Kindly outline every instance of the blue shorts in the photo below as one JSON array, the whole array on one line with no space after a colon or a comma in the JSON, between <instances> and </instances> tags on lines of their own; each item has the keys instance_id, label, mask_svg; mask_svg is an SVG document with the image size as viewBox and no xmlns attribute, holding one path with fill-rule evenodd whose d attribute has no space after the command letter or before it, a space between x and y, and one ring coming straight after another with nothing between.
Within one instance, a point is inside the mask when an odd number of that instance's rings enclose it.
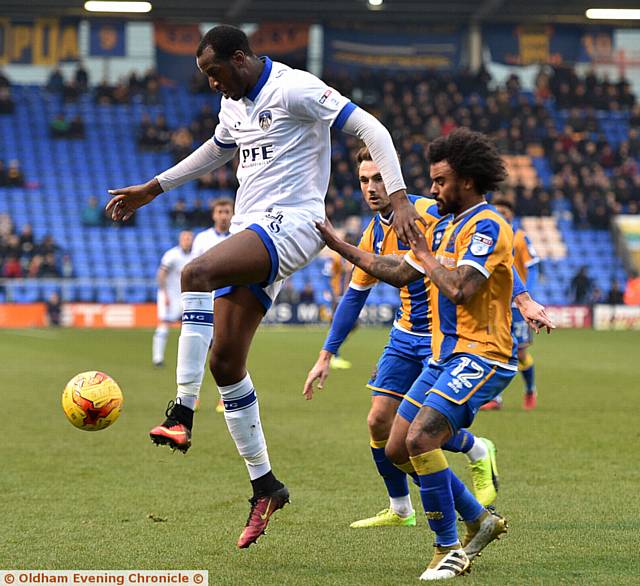
<instances>
[{"instance_id":1,"label":"blue shorts","mask_svg":"<svg viewBox=\"0 0 640 586\"><path fill-rule=\"evenodd\" d=\"M512 334L515 338L517 342L518 348L530 346L532 342L532 332L530 327L518 309L512 307Z\"/></svg>"},{"instance_id":2,"label":"blue shorts","mask_svg":"<svg viewBox=\"0 0 640 586\"><path fill-rule=\"evenodd\" d=\"M387 396L395 398L400 401L423 370L431 356L431 336L423 336L413 335L393 327L390 333L389 340L378 362L375 370L367 386L372 392L372 396Z\"/></svg>"},{"instance_id":3,"label":"blue shorts","mask_svg":"<svg viewBox=\"0 0 640 586\"><path fill-rule=\"evenodd\" d=\"M458 353L449 357L441 363L431 362L415 382L399 406L398 413L409 422L413 420L422 406L429 406L441 413L447 418L454 433L459 429L470 426L481 406L499 395L509 384L513 377L517 374L517 370L511 370L489 363L477 356Z\"/></svg>"}]
</instances>

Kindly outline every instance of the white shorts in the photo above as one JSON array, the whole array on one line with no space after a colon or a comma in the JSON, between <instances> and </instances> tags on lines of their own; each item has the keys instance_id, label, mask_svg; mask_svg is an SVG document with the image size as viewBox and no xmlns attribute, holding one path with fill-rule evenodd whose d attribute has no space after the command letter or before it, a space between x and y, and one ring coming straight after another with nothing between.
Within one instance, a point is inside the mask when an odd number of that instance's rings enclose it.
<instances>
[{"instance_id":1,"label":"white shorts","mask_svg":"<svg viewBox=\"0 0 640 586\"><path fill-rule=\"evenodd\" d=\"M271 270L267 280L263 283L249 286L267 310L278 295L284 279L305 266L316 257L324 246L324 242L314 222L323 220L312 213L296 209L275 207L268 211L250 213L234 216L230 230L234 234L246 229L256 232L266 247L271 260ZM231 292L234 287L227 287L216 291L216 296L222 296Z\"/></svg>"},{"instance_id":2,"label":"white shorts","mask_svg":"<svg viewBox=\"0 0 640 586\"><path fill-rule=\"evenodd\" d=\"M174 322L182 320L182 309L181 294L175 295L170 294L166 295L163 291L158 291L157 296L157 311L158 321L163 322Z\"/></svg>"}]
</instances>

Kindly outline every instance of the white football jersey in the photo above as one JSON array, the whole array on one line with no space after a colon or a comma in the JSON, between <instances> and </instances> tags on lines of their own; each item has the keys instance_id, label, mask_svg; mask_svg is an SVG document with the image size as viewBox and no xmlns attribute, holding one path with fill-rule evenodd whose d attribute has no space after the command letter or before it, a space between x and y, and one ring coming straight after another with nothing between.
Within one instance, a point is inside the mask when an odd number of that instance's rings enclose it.
<instances>
[{"instance_id":1,"label":"white football jersey","mask_svg":"<svg viewBox=\"0 0 640 586\"><path fill-rule=\"evenodd\" d=\"M230 236L230 232L222 233L218 232L214 227L210 228L197 234L194 239L192 251L194 258L201 256L205 252Z\"/></svg>"},{"instance_id":2,"label":"white football jersey","mask_svg":"<svg viewBox=\"0 0 640 586\"><path fill-rule=\"evenodd\" d=\"M263 71L258 81L245 97L238 101L222 98L219 120L213 139L220 148L238 148L239 162L237 173L239 184L235 204L236 215L265 211L273 207L293 207L308 211L319 219L325 218L324 199L328 187L331 161L330 126L341 128L356 107L351 101L310 73L292 69L284 64L271 61L267 56Z\"/></svg>"},{"instance_id":3,"label":"white football jersey","mask_svg":"<svg viewBox=\"0 0 640 586\"><path fill-rule=\"evenodd\" d=\"M164 253L161 260L160 267L167 269L166 285L167 293L171 298L180 298L181 292L181 273L184 266L195 257L193 249L187 254L179 246L175 246Z\"/></svg>"}]
</instances>

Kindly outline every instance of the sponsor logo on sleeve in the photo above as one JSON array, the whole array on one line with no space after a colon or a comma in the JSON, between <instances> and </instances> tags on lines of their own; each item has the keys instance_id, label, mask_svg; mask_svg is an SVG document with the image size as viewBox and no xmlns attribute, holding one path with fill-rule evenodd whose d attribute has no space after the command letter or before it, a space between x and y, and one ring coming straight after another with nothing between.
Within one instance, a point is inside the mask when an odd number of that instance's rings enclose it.
<instances>
[{"instance_id":1,"label":"sponsor logo on sleeve","mask_svg":"<svg viewBox=\"0 0 640 586\"><path fill-rule=\"evenodd\" d=\"M332 93L332 90L328 89L329 90L326 90L320 98L319 101L320 104L324 104L329 97Z\"/></svg>"},{"instance_id":2,"label":"sponsor logo on sleeve","mask_svg":"<svg viewBox=\"0 0 640 586\"><path fill-rule=\"evenodd\" d=\"M482 256L487 255L489 251L494 242L491 236L480 233L477 233L473 235L470 247L470 251L473 255L478 256Z\"/></svg>"}]
</instances>

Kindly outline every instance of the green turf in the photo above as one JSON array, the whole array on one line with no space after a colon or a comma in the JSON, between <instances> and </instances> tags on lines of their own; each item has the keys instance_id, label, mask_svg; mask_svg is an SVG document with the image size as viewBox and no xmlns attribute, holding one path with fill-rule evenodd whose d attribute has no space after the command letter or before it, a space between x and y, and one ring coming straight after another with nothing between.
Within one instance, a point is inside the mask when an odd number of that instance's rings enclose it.
<instances>
[{"instance_id":1,"label":"green turf","mask_svg":"<svg viewBox=\"0 0 640 586\"><path fill-rule=\"evenodd\" d=\"M89 569L208 569L211 584L376 585L415 583L431 557L432 537L421 514L418 527L352 531L348 523L386 507L386 495L370 459L366 422L369 398L364 386L387 335L383 329L359 329L348 343L343 354L355 364L351 370L332 373L325 390L310 403L302 400L302 385L324 335L321 330L263 329L257 337L249 365L261 399L262 416L275 472L289 484L293 503L275 515L267 535L248 550L238 551L234 544L247 516L249 491L246 472L227 433L222 416L214 413L215 395L209 374L204 385L202 411L197 415L193 449L185 456L150 445L147 430L162 420L166 403L173 395L176 336L171 337L166 370L150 368L150 331L1 331L0 338L3 440L0 450L0 568ZM530 414L520 410L522 383L518 378L506 394L503 412L479 414L473 431L491 437L498 447L502 485L497 508L510 519L510 533L478 559L464 584L638 584L637 538L640 528L637 415L639 411L640 334L558 331L535 342L541 407ZM64 419L59 398L65 382L75 373L91 369L105 370L119 382L125 394L124 414L110 430L93 433L77 431ZM462 457L454 454L449 459L466 481ZM413 491L414 504L421 511L418 493Z\"/></svg>"}]
</instances>

